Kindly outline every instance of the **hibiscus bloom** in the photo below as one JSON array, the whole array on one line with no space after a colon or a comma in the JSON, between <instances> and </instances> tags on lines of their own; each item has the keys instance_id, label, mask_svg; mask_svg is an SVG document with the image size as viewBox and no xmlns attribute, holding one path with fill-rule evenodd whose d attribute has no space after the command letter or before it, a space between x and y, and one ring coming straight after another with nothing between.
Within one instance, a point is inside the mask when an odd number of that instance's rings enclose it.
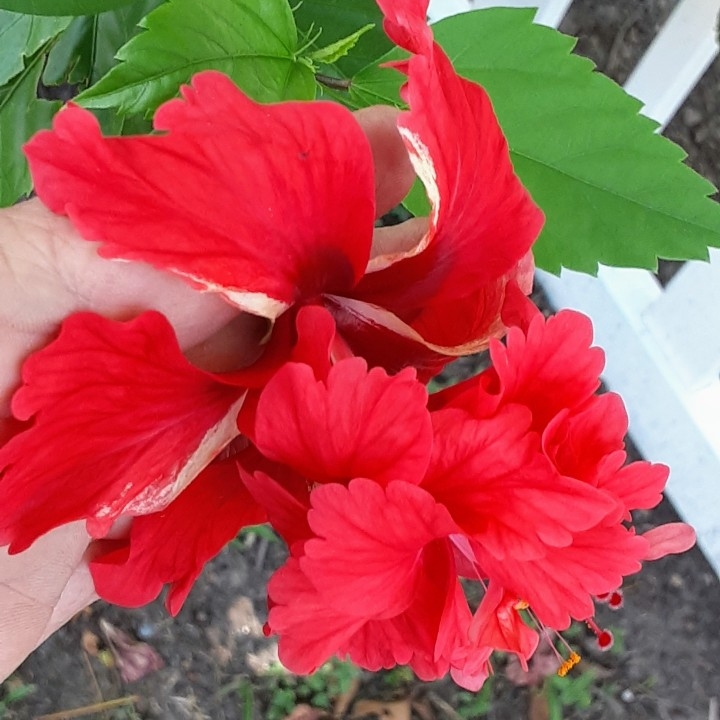
<instances>
[{"instance_id":1,"label":"hibiscus bloom","mask_svg":"<svg viewBox=\"0 0 720 720\"><path fill-rule=\"evenodd\" d=\"M181 95L158 109L153 124L162 133L145 137L104 138L92 114L71 104L56 117L53 130L37 134L25 147L38 195L53 212L67 215L84 238L99 242L104 257L150 263L273 323L271 338L259 366L243 373L208 373L188 364L181 354L167 321L150 312L121 324L85 313L68 319L56 341L28 361L23 372L24 385L13 399L13 413L26 424L0 450L0 541L17 553L53 527L85 518L92 536L103 537L120 515L144 515L162 509L238 436L237 416L250 388L259 388L292 353L296 311L303 306L326 306L334 314L342 336L337 346L394 371L411 364L427 376L453 356L486 346L490 338L505 331L500 318L508 287L529 291L532 267L530 247L541 227L542 217L513 172L505 142L484 90L457 77L444 53L433 43L425 19L426 2L384 3L390 36L415 54L405 66L409 111L400 115L397 127L430 197L432 209L426 232L413 247L388 253L373 247L374 199L373 159L370 145L352 114L336 104L300 101L261 106L244 95L227 77L215 72L199 73Z\"/></svg>"},{"instance_id":2,"label":"hibiscus bloom","mask_svg":"<svg viewBox=\"0 0 720 720\"><path fill-rule=\"evenodd\" d=\"M479 513L467 503L473 492L460 477L455 485L431 473L423 485L456 513L467 515L464 525L473 539L473 557L484 573L528 604L539 622L555 629L565 629L572 619L587 620L594 614L594 596L604 596L619 589L623 577L638 571L642 561L685 550L694 544L694 532L685 524L672 524L638 536L630 525L632 510L653 508L660 502L669 472L668 467L639 460L628 465L624 439L628 430L628 419L621 399L613 393L596 395L604 362L602 351L592 346L592 327L588 317L566 310L547 320L534 308L524 328L510 328L505 345L492 341L490 351L492 366L481 374L432 397L437 418L448 412L463 412L478 420L500 419L510 412L525 411L530 431L528 440L536 455L556 473L552 493L564 485L596 490L605 500L605 513L588 524L583 506L574 501L561 510L579 522L575 528L556 526L552 536L545 533L529 547L526 538L512 538L513 547L488 544L477 532ZM446 453L438 448L438 463L446 463ZM523 511L531 523L529 507Z\"/></svg>"},{"instance_id":3,"label":"hibiscus bloom","mask_svg":"<svg viewBox=\"0 0 720 720\"><path fill-rule=\"evenodd\" d=\"M594 476L583 463L571 472L570 464L556 465L542 446L543 429L555 420L544 415L540 426L533 416L533 390L548 382L557 398L556 416L590 407L606 408L594 393L603 359L590 345L589 321L577 313L562 313L548 322L539 313L526 332L511 329L508 347L493 343L494 368L433 400L444 407L427 412L423 391L409 370L392 377L356 358L318 366L290 362L265 386L256 408L253 438L265 461L261 468L251 454L239 460L247 487L291 548L291 557L269 582L269 630L279 635L280 658L293 672L310 673L335 653L371 670L408 663L422 679L436 679L449 671L460 685L476 690L486 678L493 650L514 653L524 668L547 629L563 630L572 618L586 621L607 645L610 636L594 624L594 597L613 591L646 560L687 549L695 539L691 529L681 524L666 525L639 536L623 523L627 510L655 505L667 475L665 469L643 462L616 469L616 448L598 422L587 425L581 442L611 449L592 466L599 469ZM553 456L585 457L577 435L557 438ZM459 579L474 580L483 597L472 613ZM513 386L506 403L496 401L498 392ZM623 477L621 482L601 481L609 472ZM577 379L568 368L586 368ZM530 347L514 354L523 339Z\"/></svg>"}]
</instances>

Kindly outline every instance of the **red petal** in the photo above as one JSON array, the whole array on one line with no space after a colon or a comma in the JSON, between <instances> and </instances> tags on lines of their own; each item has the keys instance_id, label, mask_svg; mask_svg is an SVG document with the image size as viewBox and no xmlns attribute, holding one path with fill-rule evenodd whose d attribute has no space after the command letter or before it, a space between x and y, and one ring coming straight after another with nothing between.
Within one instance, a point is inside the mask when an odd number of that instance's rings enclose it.
<instances>
[{"instance_id":1,"label":"red petal","mask_svg":"<svg viewBox=\"0 0 720 720\"><path fill-rule=\"evenodd\" d=\"M647 509L655 507L662 499L662 492L667 482L670 470L667 466L660 464L653 464L643 461L637 461L622 468L617 472L601 480L599 487L605 491L612 494L622 502L628 512L637 509Z\"/></svg>"},{"instance_id":2,"label":"red petal","mask_svg":"<svg viewBox=\"0 0 720 720\"><path fill-rule=\"evenodd\" d=\"M613 591L622 584L623 577L639 571L647 550L647 541L620 525L606 525L575 534L572 545L561 548L548 548L544 558L523 562L517 562L506 559L500 562L478 545L474 546L479 561L488 576L529 603L537 618L548 627L561 630L569 626L571 618L583 620L594 615L593 596Z\"/></svg>"},{"instance_id":3,"label":"red petal","mask_svg":"<svg viewBox=\"0 0 720 720\"><path fill-rule=\"evenodd\" d=\"M406 610L415 596L420 567L419 559L424 547L436 539L445 537L458 530L446 510L435 502L431 495L414 485L403 482L392 482L385 488L367 479L354 479L347 488L336 484L318 487L311 494L312 509L308 518L311 528L319 538L308 541L305 546L305 556L300 560L301 566L330 607L344 610L347 614L372 619L390 618Z\"/></svg>"},{"instance_id":4,"label":"red petal","mask_svg":"<svg viewBox=\"0 0 720 720\"><path fill-rule=\"evenodd\" d=\"M98 556L89 564L98 595L107 601L127 607L138 607L154 600L166 584L172 585L165 603L173 616L178 613L205 564L219 553L226 544L235 537L242 527L265 522L265 513L253 500L241 482L235 461L228 460L209 465L164 511L133 519L129 537L113 550Z\"/></svg>"},{"instance_id":5,"label":"red petal","mask_svg":"<svg viewBox=\"0 0 720 720\"><path fill-rule=\"evenodd\" d=\"M364 620L327 607L311 583L301 570L297 559L291 558L271 578L268 585L268 594L271 605L268 622L272 632L279 635L278 649L281 663L294 673L305 674L313 672L331 657L362 627Z\"/></svg>"},{"instance_id":6,"label":"red petal","mask_svg":"<svg viewBox=\"0 0 720 720\"><path fill-rule=\"evenodd\" d=\"M465 640L470 614L466 599L454 571L449 543L444 539L434 541L427 545L418 559L417 583L412 602L402 614L385 620L370 620L343 648L355 663L372 670L392 667L397 664L408 664L421 680L430 681L441 678L450 668L450 657L454 659L457 649Z\"/></svg>"},{"instance_id":7,"label":"red petal","mask_svg":"<svg viewBox=\"0 0 720 720\"><path fill-rule=\"evenodd\" d=\"M0 541L11 544L11 552L21 551L50 529L79 519L87 519L90 533L102 537L121 513L140 514L157 510L194 477L215 454L237 434L235 420L243 389L222 384L212 375L192 367L183 357L168 321L158 313L148 312L124 324L90 314L76 314L65 321L58 339L28 359L23 368L24 386L15 394L12 404L14 414L23 421L34 416L34 423L0 449L0 505L3 509L0 525Z\"/></svg>"},{"instance_id":8,"label":"red petal","mask_svg":"<svg viewBox=\"0 0 720 720\"><path fill-rule=\"evenodd\" d=\"M541 431L563 409L576 407L591 397L599 385L599 376L604 364L604 353L598 348L592 347L593 331L589 318L574 311L562 311L547 320L540 314L531 323L526 334L516 328L509 329L506 346L494 342L491 347L491 355L494 369L498 378L503 403L520 403L531 409L533 416L533 428Z\"/></svg>"},{"instance_id":9,"label":"red petal","mask_svg":"<svg viewBox=\"0 0 720 720\"><path fill-rule=\"evenodd\" d=\"M432 433L429 416L425 407L427 396L424 386L417 382L413 370L407 370L391 378L380 367L368 371L364 359L353 358L339 362L330 369L326 382L317 382L310 366L290 362L268 383L259 400L255 428L257 448L269 458L288 465L313 482L345 482L354 477L367 477L384 484L396 478L418 483L423 474L430 456Z\"/></svg>"},{"instance_id":10,"label":"red petal","mask_svg":"<svg viewBox=\"0 0 720 720\"><path fill-rule=\"evenodd\" d=\"M313 536L307 521L307 514L310 508L309 491L305 482L303 488L298 486L283 465L272 469L272 476L258 469L251 473L244 468L245 460L241 455L239 459L243 481L255 500L266 510L269 522L286 543L292 554L296 555L301 553L305 541ZM278 476L286 482L277 481Z\"/></svg>"},{"instance_id":11,"label":"red petal","mask_svg":"<svg viewBox=\"0 0 720 720\"><path fill-rule=\"evenodd\" d=\"M334 317L341 335L348 343L354 354L365 358L371 366L381 366L391 373L395 373L409 366L416 368L420 381L427 382L454 358L486 349L489 343L487 336L459 346L449 347L429 343L415 330L388 311L361 301L333 296L327 296L324 302Z\"/></svg>"},{"instance_id":12,"label":"red petal","mask_svg":"<svg viewBox=\"0 0 720 720\"><path fill-rule=\"evenodd\" d=\"M432 47L433 37L427 22L427 12L429 5L429 0L378 0L378 4L385 16L384 29L388 36L398 45L405 48L414 53L426 53Z\"/></svg>"},{"instance_id":13,"label":"red petal","mask_svg":"<svg viewBox=\"0 0 720 720\"><path fill-rule=\"evenodd\" d=\"M622 399L613 392L598 396L593 396L577 410L563 410L551 421L543 434L543 450L561 474L582 480L597 487L606 475L614 475L626 460L624 439L628 428L628 419Z\"/></svg>"},{"instance_id":14,"label":"red petal","mask_svg":"<svg viewBox=\"0 0 720 720\"><path fill-rule=\"evenodd\" d=\"M332 365L331 359L336 342L336 327L333 317L326 308L318 306L309 306L301 308L298 312L296 319L297 341L291 352L290 360L308 365L312 368L316 380L326 380Z\"/></svg>"},{"instance_id":15,"label":"red petal","mask_svg":"<svg viewBox=\"0 0 720 720\"><path fill-rule=\"evenodd\" d=\"M676 554L684 552L693 547L696 541L696 534L692 527L684 523L668 523L644 533L641 537L649 543L649 548L643 559L649 561L658 559L670 554Z\"/></svg>"},{"instance_id":16,"label":"red petal","mask_svg":"<svg viewBox=\"0 0 720 720\"><path fill-rule=\"evenodd\" d=\"M500 585L491 581L483 599L474 617L469 630L470 637L480 645L488 646L500 651L516 653L524 670L528 670L528 660L536 650L539 640L538 634L525 624L519 612L515 607L519 600L517 596L504 590Z\"/></svg>"},{"instance_id":17,"label":"red petal","mask_svg":"<svg viewBox=\"0 0 720 720\"><path fill-rule=\"evenodd\" d=\"M221 293L237 306L272 319L300 298L309 298L322 291L341 292L351 288L363 274L371 247L374 212L374 178L369 143L351 113L335 103L289 103L262 106L248 99L226 76L216 72L202 72L182 92L183 98L166 103L155 114L155 128L166 133L144 137L102 138L92 114L72 105L56 116L53 130L39 133L25 146L37 193L54 212L68 215L84 238L103 241L103 256L139 260L182 275L198 288Z\"/></svg>"},{"instance_id":18,"label":"red petal","mask_svg":"<svg viewBox=\"0 0 720 720\"><path fill-rule=\"evenodd\" d=\"M483 287L499 284L500 299L509 273L514 272L539 233L544 219L513 171L506 142L495 117L490 101L484 89L459 77L441 48L431 42L432 36L421 15L419 4L380 2L386 16L385 28L393 40L416 54L400 67L409 75L405 96L412 110L400 116L398 124L416 170L426 187L432 206L429 231L407 256L384 268L387 258L373 259L369 269L382 268L364 277L353 296L388 309L421 333L431 344L460 345L478 339L484 328L494 326L499 317L502 300L487 301L489 291ZM449 329L438 307L455 300L458 313L467 313L476 320L471 327ZM477 296L478 288L483 288L480 301ZM480 319L479 302L484 312Z\"/></svg>"},{"instance_id":19,"label":"red petal","mask_svg":"<svg viewBox=\"0 0 720 720\"><path fill-rule=\"evenodd\" d=\"M559 476L544 457L535 450L537 439L527 432L528 415L524 407L510 406L490 420L475 420L461 410L444 410L432 414L436 431L431 466L422 486L446 507L465 533L477 540L498 559L530 560L542 557L548 548L569 545L575 533L593 526L618 507L611 497L581 482Z\"/></svg>"}]
</instances>

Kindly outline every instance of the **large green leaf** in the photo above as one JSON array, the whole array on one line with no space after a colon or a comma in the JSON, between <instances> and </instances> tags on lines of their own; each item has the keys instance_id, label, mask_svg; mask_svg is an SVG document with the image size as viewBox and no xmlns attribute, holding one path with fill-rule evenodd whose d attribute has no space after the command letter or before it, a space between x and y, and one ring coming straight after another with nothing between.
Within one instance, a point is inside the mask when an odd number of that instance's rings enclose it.
<instances>
[{"instance_id":1,"label":"large green leaf","mask_svg":"<svg viewBox=\"0 0 720 720\"><path fill-rule=\"evenodd\" d=\"M5 84L8 80L23 70L25 58L31 56L49 40L65 29L72 22L70 17L38 17L0 10L0 86Z\"/></svg>"},{"instance_id":2,"label":"large green leaf","mask_svg":"<svg viewBox=\"0 0 720 720\"><path fill-rule=\"evenodd\" d=\"M93 85L117 63L115 56L119 49L139 32L138 24L146 15L157 7L163 0L136 0L131 4L118 9L91 16L75 18L53 47L48 59L43 75L43 80L46 84L51 85L67 82L78 84Z\"/></svg>"},{"instance_id":3,"label":"large green leaf","mask_svg":"<svg viewBox=\"0 0 720 720\"><path fill-rule=\"evenodd\" d=\"M720 206L706 197L715 188L681 162L686 155L679 147L654 132L657 124L637 114L641 104L604 76L594 71L591 61L569 54L575 41L549 28L532 24L533 10L503 9L481 10L449 18L434 26L436 37L450 56L460 74L482 84L488 90L508 140L515 169L547 216L546 226L534 249L538 266L557 274L562 266L594 274L599 264L655 269L657 258L684 259L707 258L707 246L720 246ZM402 76L374 64L355 76L350 95L355 106L397 98ZM420 210L422 206L410 200L410 210Z\"/></svg>"},{"instance_id":4,"label":"large green leaf","mask_svg":"<svg viewBox=\"0 0 720 720\"><path fill-rule=\"evenodd\" d=\"M0 9L33 15L50 16L78 16L95 14L120 7L131 3L135 0L0 0Z\"/></svg>"},{"instance_id":5,"label":"large green leaf","mask_svg":"<svg viewBox=\"0 0 720 720\"><path fill-rule=\"evenodd\" d=\"M0 206L8 206L30 191L32 186L27 163L22 153L22 146L37 130L49 127L52 117L61 104L37 99L37 87L42 70L45 54L49 47L50 40L27 60L21 72L13 77L11 82L0 89L0 180Z\"/></svg>"},{"instance_id":6,"label":"large green leaf","mask_svg":"<svg viewBox=\"0 0 720 720\"><path fill-rule=\"evenodd\" d=\"M338 77L351 78L356 73L374 62L391 48L392 44L385 35L382 29L383 17L375 0L303 0L298 6L295 11L298 28L305 34L319 34L313 47L324 47L349 36L362 27L372 24L373 28L362 35L349 53L331 65Z\"/></svg>"},{"instance_id":7,"label":"large green leaf","mask_svg":"<svg viewBox=\"0 0 720 720\"><path fill-rule=\"evenodd\" d=\"M210 11L207 5L196 0L170 0L146 17L142 24L146 29L127 43L116 55L122 61L96 84L78 96L76 101L87 107L116 107L121 114L150 113L161 103L177 94L178 88L200 70L215 69L226 73L249 95L259 101L275 101L292 98L313 98L315 91L314 77L310 65L296 58L297 32L292 13L286 0L215 0Z\"/></svg>"}]
</instances>

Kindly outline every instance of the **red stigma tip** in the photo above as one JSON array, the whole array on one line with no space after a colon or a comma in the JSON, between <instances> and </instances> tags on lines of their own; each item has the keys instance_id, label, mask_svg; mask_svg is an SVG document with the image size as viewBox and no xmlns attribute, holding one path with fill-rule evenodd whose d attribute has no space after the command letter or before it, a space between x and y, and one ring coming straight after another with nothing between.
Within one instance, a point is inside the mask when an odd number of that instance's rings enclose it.
<instances>
[{"instance_id":1,"label":"red stigma tip","mask_svg":"<svg viewBox=\"0 0 720 720\"><path fill-rule=\"evenodd\" d=\"M618 591L613 592L608 599L608 605L611 610L616 610L620 609L623 605L624 601L623 595L621 590L616 590Z\"/></svg>"},{"instance_id":2,"label":"red stigma tip","mask_svg":"<svg viewBox=\"0 0 720 720\"><path fill-rule=\"evenodd\" d=\"M611 632L607 630L603 630L597 637L597 643L600 650L604 652L610 650L614 643L614 638Z\"/></svg>"}]
</instances>

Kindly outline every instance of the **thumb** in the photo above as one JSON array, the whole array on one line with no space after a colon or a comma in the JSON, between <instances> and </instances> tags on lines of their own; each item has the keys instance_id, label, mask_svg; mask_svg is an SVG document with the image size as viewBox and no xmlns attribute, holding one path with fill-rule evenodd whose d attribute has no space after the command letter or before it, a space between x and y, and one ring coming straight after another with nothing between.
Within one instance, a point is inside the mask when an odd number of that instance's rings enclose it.
<instances>
[{"instance_id":1,"label":"thumb","mask_svg":"<svg viewBox=\"0 0 720 720\"><path fill-rule=\"evenodd\" d=\"M8 556L6 547L0 550L0 606L3 610L0 625L0 681L4 680L39 644L74 615L97 598L87 564L82 561L90 539L85 531L83 522L76 522L50 531L25 552Z\"/></svg>"}]
</instances>

